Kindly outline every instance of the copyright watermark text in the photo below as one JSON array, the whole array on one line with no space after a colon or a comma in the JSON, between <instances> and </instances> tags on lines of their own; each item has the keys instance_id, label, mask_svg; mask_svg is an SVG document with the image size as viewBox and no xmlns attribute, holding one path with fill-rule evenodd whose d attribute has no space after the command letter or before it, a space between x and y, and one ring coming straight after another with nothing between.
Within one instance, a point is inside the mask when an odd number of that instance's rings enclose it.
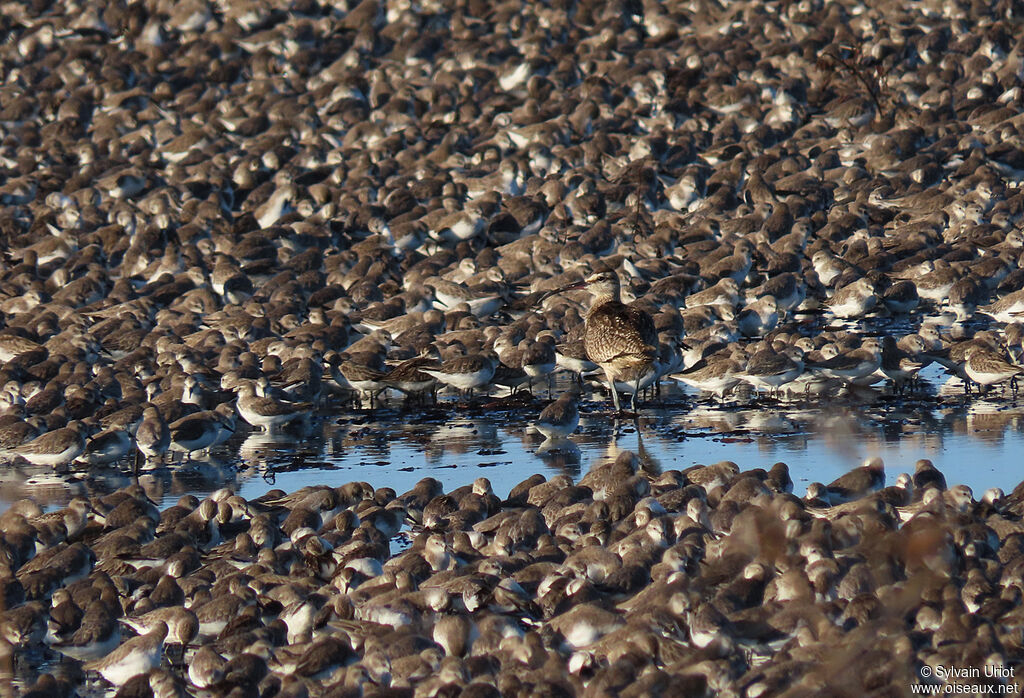
<instances>
[{"instance_id":1,"label":"copyright watermark text","mask_svg":"<svg viewBox=\"0 0 1024 698\"><path fill-rule=\"evenodd\" d=\"M950 665L923 665L919 673L924 683L918 683L911 686L913 695L1020 695L1021 687L1017 682L1008 680L1015 678L1015 667L1008 667L993 665L987 665L983 667L961 667ZM969 679L983 679L982 683L969 683Z\"/></svg>"}]
</instances>

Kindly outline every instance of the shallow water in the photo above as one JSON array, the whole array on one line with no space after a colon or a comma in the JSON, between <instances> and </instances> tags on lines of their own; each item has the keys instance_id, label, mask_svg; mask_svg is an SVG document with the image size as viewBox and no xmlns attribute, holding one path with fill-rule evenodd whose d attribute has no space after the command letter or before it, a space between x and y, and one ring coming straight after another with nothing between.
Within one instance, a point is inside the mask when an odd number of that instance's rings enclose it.
<instances>
[{"instance_id":1,"label":"shallow water","mask_svg":"<svg viewBox=\"0 0 1024 698\"><path fill-rule=\"evenodd\" d=\"M396 400L375 409L333 405L300 429L274 434L252 431L242 423L237 436L207 457L142 473L138 480L162 509L189 492L201 497L225 485L249 499L276 488L289 492L308 485L337 485L357 479L402 493L424 477L435 477L450 489L484 476L501 497L531 473L578 475L625 449L638 452L649 470L660 471L730 460L744 469L770 466L779 460L789 464L797 495L812 481L829 482L872 455L884 458L890 484L899 472L912 472L916 459L930 458L950 482L970 485L977 496L994 485L1009 491L1022 479L1019 454L1024 450L1024 402L1011 392L966 397L957 382L943 384L944 375L932 369L929 382L912 395L896 396L875 388L837 397L778 401L752 397L722 405L670 386L643 404L638 421L613 418L608 401L595 393L583 397L579 430L565 442L547 443L528 426L546 402L545 396L463 403L442 399L436 406L406 407ZM72 496L107 492L132 482L128 462L119 467L59 476L40 468L6 468L0 481L0 510L28 495L49 509L64 505Z\"/></svg>"}]
</instances>

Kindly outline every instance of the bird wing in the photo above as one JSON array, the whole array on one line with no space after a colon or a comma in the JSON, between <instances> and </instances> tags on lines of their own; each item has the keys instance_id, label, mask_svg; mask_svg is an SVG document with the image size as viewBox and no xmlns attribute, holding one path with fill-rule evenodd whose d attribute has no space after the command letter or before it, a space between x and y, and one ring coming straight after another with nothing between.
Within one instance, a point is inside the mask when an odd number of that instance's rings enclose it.
<instances>
[{"instance_id":1,"label":"bird wing","mask_svg":"<svg viewBox=\"0 0 1024 698\"><path fill-rule=\"evenodd\" d=\"M646 312L618 304L609 303L599 308L587 318L588 328L584 342L588 358L596 363L606 363L620 357L637 356L652 358L657 354L657 333L652 319Z\"/></svg>"},{"instance_id":2,"label":"bird wing","mask_svg":"<svg viewBox=\"0 0 1024 698\"><path fill-rule=\"evenodd\" d=\"M207 418L193 418L190 416L177 421L169 426L173 437L177 441L193 441L202 437L207 431L209 427Z\"/></svg>"}]
</instances>

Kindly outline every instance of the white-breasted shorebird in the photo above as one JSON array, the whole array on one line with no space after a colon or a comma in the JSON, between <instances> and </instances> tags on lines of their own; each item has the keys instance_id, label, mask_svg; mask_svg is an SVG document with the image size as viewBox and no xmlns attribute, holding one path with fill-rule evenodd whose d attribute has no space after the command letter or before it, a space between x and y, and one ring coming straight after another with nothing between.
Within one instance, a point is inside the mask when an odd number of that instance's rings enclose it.
<instances>
[{"instance_id":1,"label":"white-breasted shorebird","mask_svg":"<svg viewBox=\"0 0 1024 698\"><path fill-rule=\"evenodd\" d=\"M168 632L167 623L159 622L147 634L129 639L104 658L84 665L84 670L99 672L107 681L116 686L122 685L135 676L149 671L158 666L162 657L164 641Z\"/></svg>"},{"instance_id":2,"label":"white-breasted shorebird","mask_svg":"<svg viewBox=\"0 0 1024 698\"><path fill-rule=\"evenodd\" d=\"M11 456L19 456L33 465L57 467L65 466L81 455L85 448L85 442L82 423L73 420L65 427L47 432L27 443L4 452L4 454Z\"/></svg>"},{"instance_id":3,"label":"white-breasted shorebird","mask_svg":"<svg viewBox=\"0 0 1024 698\"><path fill-rule=\"evenodd\" d=\"M579 423L578 395L574 392L566 392L544 408L533 425L546 439L563 438L574 432Z\"/></svg>"}]
</instances>

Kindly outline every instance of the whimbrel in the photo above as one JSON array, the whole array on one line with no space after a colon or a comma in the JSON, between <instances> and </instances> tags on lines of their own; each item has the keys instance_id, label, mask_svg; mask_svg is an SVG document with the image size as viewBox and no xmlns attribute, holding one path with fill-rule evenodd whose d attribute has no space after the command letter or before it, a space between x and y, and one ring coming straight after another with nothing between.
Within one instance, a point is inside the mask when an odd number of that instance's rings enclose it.
<instances>
[{"instance_id":1,"label":"whimbrel","mask_svg":"<svg viewBox=\"0 0 1024 698\"><path fill-rule=\"evenodd\" d=\"M619 388L632 393L630 407L636 412L636 395L657 377L655 362L658 354L658 337L655 324L651 316L643 310L623 304L620 299L620 286L617 274L613 271L603 271L591 275L582 282L563 289L586 288L594 298L585 318L584 345L588 358L603 370L609 385L616 411L622 412L618 394Z\"/></svg>"}]
</instances>

